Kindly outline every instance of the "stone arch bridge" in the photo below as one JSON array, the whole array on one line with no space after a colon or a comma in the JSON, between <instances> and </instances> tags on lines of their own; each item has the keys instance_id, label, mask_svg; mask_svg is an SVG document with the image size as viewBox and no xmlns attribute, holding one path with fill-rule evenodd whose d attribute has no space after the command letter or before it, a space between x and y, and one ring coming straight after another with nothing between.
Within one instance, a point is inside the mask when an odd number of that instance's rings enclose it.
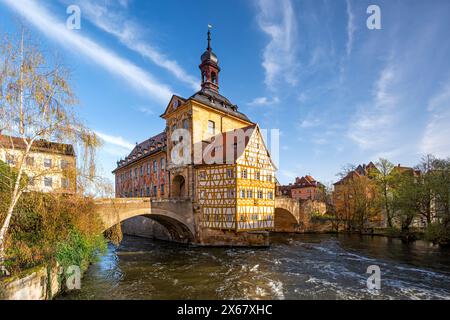
<instances>
[{"instance_id":1,"label":"stone arch bridge","mask_svg":"<svg viewBox=\"0 0 450 320\"><path fill-rule=\"evenodd\" d=\"M304 209L300 201L291 198L285 197L277 197L275 201L274 229L275 232L303 232L309 227L310 221L310 216L306 214Z\"/></svg>"},{"instance_id":2,"label":"stone arch bridge","mask_svg":"<svg viewBox=\"0 0 450 320\"><path fill-rule=\"evenodd\" d=\"M173 241L185 243L190 243L195 242L196 235L194 219L194 213L191 200L163 200L155 201L148 198L116 198L114 199L103 199L95 201L96 212L102 221L103 225L104 231L128 219L138 216L145 216L158 222L166 228L170 234Z\"/></svg>"},{"instance_id":3,"label":"stone arch bridge","mask_svg":"<svg viewBox=\"0 0 450 320\"><path fill-rule=\"evenodd\" d=\"M143 216L155 220L166 228L170 235L173 241L184 243L197 243L202 242L197 227L193 205L191 199L180 199L152 200L148 198L115 198L113 199L100 199L95 202L95 211L98 215L103 223L104 231L128 219L139 216ZM276 198L275 205L275 232L293 232L304 231L307 226L306 220L302 212L300 202L296 200L288 198Z\"/></svg>"}]
</instances>

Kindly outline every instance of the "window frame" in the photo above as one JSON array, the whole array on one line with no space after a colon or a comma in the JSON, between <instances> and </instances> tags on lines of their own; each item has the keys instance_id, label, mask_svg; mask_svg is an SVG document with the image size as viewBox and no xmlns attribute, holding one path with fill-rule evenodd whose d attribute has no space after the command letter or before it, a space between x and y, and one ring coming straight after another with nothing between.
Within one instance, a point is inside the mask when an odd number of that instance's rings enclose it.
<instances>
[{"instance_id":1,"label":"window frame","mask_svg":"<svg viewBox=\"0 0 450 320\"><path fill-rule=\"evenodd\" d=\"M208 120L208 130L207 128L208 134L213 135L215 134L215 128L216 130L215 123L215 122L211 120Z\"/></svg>"},{"instance_id":2,"label":"window frame","mask_svg":"<svg viewBox=\"0 0 450 320\"><path fill-rule=\"evenodd\" d=\"M52 177L44 177L44 187L51 188L53 188L53 181Z\"/></svg>"},{"instance_id":3,"label":"window frame","mask_svg":"<svg viewBox=\"0 0 450 320\"><path fill-rule=\"evenodd\" d=\"M44 168L51 168L52 166L52 159L50 158L44 158L44 161L43 162Z\"/></svg>"}]
</instances>

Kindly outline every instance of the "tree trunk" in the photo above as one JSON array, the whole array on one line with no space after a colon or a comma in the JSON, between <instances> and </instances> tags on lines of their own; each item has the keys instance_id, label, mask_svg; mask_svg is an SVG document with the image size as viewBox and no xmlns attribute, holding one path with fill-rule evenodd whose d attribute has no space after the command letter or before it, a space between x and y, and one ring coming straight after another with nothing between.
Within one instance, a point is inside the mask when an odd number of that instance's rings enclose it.
<instances>
[{"instance_id":1,"label":"tree trunk","mask_svg":"<svg viewBox=\"0 0 450 320\"><path fill-rule=\"evenodd\" d=\"M6 234L8 230L12 216L13 211L13 207L11 205L8 211L8 212L2 227L0 231L0 269L3 269L5 260L5 246L4 241L5 243Z\"/></svg>"},{"instance_id":2,"label":"tree trunk","mask_svg":"<svg viewBox=\"0 0 450 320\"><path fill-rule=\"evenodd\" d=\"M9 206L5 220L2 227L0 231L0 268L4 267L5 255L5 245L6 235L10 225L10 223L16 204L22 193L20 189L20 183L22 179L23 171L23 167L25 160L29 153L33 140L28 144L21 161L18 174L15 183L14 189L11 197L11 201Z\"/></svg>"}]
</instances>

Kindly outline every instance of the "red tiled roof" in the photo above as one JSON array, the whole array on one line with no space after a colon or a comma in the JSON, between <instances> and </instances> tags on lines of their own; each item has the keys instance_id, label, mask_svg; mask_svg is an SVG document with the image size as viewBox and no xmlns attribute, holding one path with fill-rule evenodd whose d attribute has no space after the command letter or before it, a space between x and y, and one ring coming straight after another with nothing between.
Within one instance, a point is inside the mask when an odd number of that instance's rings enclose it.
<instances>
[{"instance_id":1,"label":"red tiled roof","mask_svg":"<svg viewBox=\"0 0 450 320\"><path fill-rule=\"evenodd\" d=\"M52 153L61 154L69 156L75 156L75 152L73 146L70 144L52 142L45 140L35 140L32 146L31 151L35 152ZM13 149L26 150L26 145L23 138L4 135L0 135L0 147L9 149Z\"/></svg>"},{"instance_id":2,"label":"red tiled roof","mask_svg":"<svg viewBox=\"0 0 450 320\"><path fill-rule=\"evenodd\" d=\"M136 145L129 155L122 160L117 163L118 164L117 168L113 172L113 173L120 168L125 167L142 159L149 156L161 151L165 150L167 143L167 139L166 132L162 132Z\"/></svg>"}]
</instances>

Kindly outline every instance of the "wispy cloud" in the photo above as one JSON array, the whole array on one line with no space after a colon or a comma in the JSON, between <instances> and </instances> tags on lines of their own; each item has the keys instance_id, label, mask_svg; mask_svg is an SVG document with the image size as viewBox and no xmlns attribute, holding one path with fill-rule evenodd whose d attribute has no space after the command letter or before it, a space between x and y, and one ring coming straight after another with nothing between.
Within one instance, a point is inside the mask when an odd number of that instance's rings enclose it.
<instances>
[{"instance_id":1,"label":"wispy cloud","mask_svg":"<svg viewBox=\"0 0 450 320\"><path fill-rule=\"evenodd\" d=\"M115 156L123 156L128 153L133 149L135 145L125 140L123 137L119 136L115 136L107 134L97 131L95 131L95 134L105 143L103 147L102 148L108 153Z\"/></svg>"},{"instance_id":2,"label":"wispy cloud","mask_svg":"<svg viewBox=\"0 0 450 320\"><path fill-rule=\"evenodd\" d=\"M270 89L274 89L279 82L285 82L294 86L297 82L296 71L297 66L296 57L296 44L297 26L294 9L291 0L258 0L258 24L260 28L265 34L269 36L270 40L263 52L263 60L262 65L265 71L265 83Z\"/></svg>"},{"instance_id":3,"label":"wispy cloud","mask_svg":"<svg viewBox=\"0 0 450 320\"><path fill-rule=\"evenodd\" d=\"M123 7L127 8L129 5L131 1L132 0L118 0L119 4Z\"/></svg>"},{"instance_id":4,"label":"wispy cloud","mask_svg":"<svg viewBox=\"0 0 450 320\"><path fill-rule=\"evenodd\" d=\"M382 70L374 86L372 101L364 105L356 111L354 117L351 119L348 134L349 137L363 149L381 148L387 144L389 139L392 138L391 131L396 120L396 107L401 95L393 90L397 77L394 66L389 65Z\"/></svg>"},{"instance_id":5,"label":"wispy cloud","mask_svg":"<svg viewBox=\"0 0 450 320\"><path fill-rule=\"evenodd\" d=\"M423 153L430 153L440 157L448 157L450 154L450 83L447 83L439 93L430 99L427 110L430 114L430 117L426 126L423 138L421 142L420 151Z\"/></svg>"},{"instance_id":6,"label":"wispy cloud","mask_svg":"<svg viewBox=\"0 0 450 320\"><path fill-rule=\"evenodd\" d=\"M154 116L155 114L155 113L151 108L143 106L139 107L138 106L137 111L138 111L148 116Z\"/></svg>"},{"instance_id":7,"label":"wispy cloud","mask_svg":"<svg viewBox=\"0 0 450 320\"><path fill-rule=\"evenodd\" d=\"M294 180L297 174L296 173L296 172L288 170L280 170L280 172L282 176L291 180Z\"/></svg>"},{"instance_id":8,"label":"wispy cloud","mask_svg":"<svg viewBox=\"0 0 450 320\"><path fill-rule=\"evenodd\" d=\"M350 55L352 51L354 38L354 34L356 30L356 28L354 20L354 15L352 11L351 1L347 0L346 2L347 12L347 35L346 52L348 57Z\"/></svg>"},{"instance_id":9,"label":"wispy cloud","mask_svg":"<svg viewBox=\"0 0 450 320\"><path fill-rule=\"evenodd\" d=\"M141 27L112 8L106 5L101 5L91 1L81 0L79 2L85 17L98 28L114 36L124 45L129 49L138 53L160 67L171 73L180 81L188 85L195 90L198 90L200 87L198 79L189 74L179 65L177 61L169 59L166 55L147 42L145 42L138 36L146 32Z\"/></svg>"},{"instance_id":10,"label":"wispy cloud","mask_svg":"<svg viewBox=\"0 0 450 320\"><path fill-rule=\"evenodd\" d=\"M310 116L309 115L306 119L302 120L300 124L300 128L306 129L307 128L313 128L318 126L322 124L322 121L318 118L313 118Z\"/></svg>"},{"instance_id":11,"label":"wispy cloud","mask_svg":"<svg viewBox=\"0 0 450 320\"><path fill-rule=\"evenodd\" d=\"M146 72L134 64L95 42L89 38L81 35L75 30L71 30L67 29L65 23L59 21L50 13L44 8L43 4L30 0L23 0L19 1L13 0L1 0L8 6L32 24L48 37L58 42L73 52L82 54L97 64L110 72L123 78L128 83L140 91L151 96L150 97L162 103L166 103L170 98L172 94L172 90L166 85L157 81L152 75Z\"/></svg>"},{"instance_id":12,"label":"wispy cloud","mask_svg":"<svg viewBox=\"0 0 450 320\"><path fill-rule=\"evenodd\" d=\"M271 98L265 97L259 97L254 99L250 102L246 104L249 106L268 106L276 104L278 104L280 100L279 99L278 97Z\"/></svg>"}]
</instances>

